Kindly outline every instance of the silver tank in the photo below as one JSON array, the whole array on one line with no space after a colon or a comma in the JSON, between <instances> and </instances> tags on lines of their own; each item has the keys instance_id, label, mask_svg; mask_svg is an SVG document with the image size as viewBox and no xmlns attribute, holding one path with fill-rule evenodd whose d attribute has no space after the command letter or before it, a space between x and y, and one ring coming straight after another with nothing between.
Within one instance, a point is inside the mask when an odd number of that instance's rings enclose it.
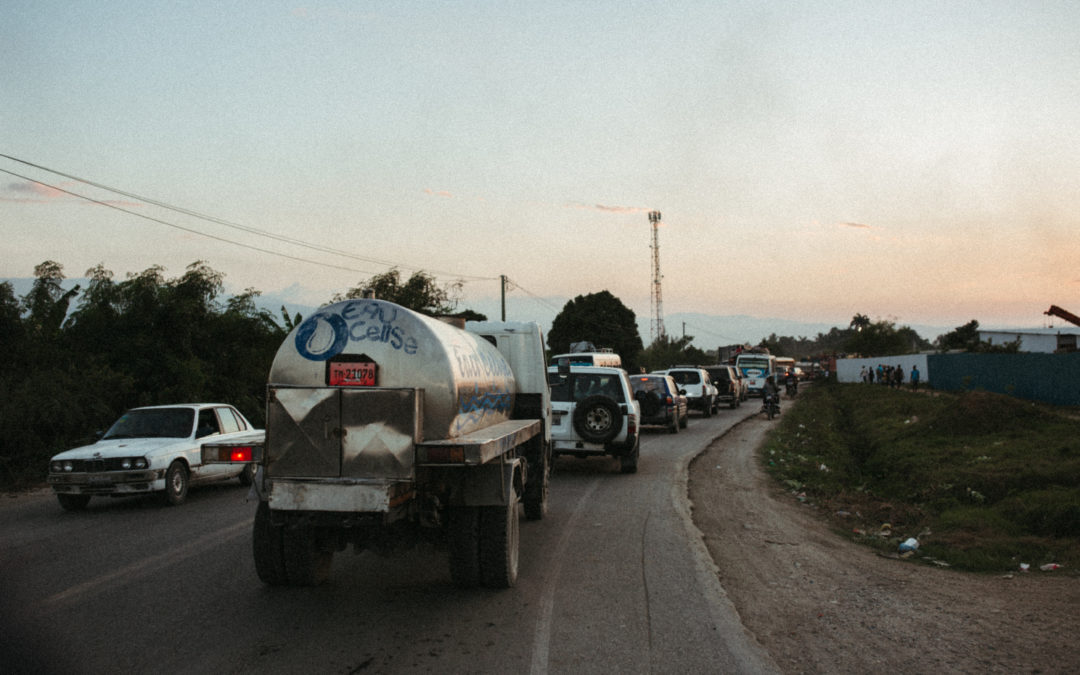
<instances>
[{"instance_id":1,"label":"silver tank","mask_svg":"<svg viewBox=\"0 0 1080 675\"><path fill-rule=\"evenodd\" d=\"M366 361L376 364L375 387L423 389L423 440L454 438L509 419L514 405L515 379L511 368L495 347L482 337L386 301L370 299L358 299L340 302L321 308L306 319L290 333L276 354L269 376L269 386L328 387L329 361L355 362Z\"/></svg>"}]
</instances>

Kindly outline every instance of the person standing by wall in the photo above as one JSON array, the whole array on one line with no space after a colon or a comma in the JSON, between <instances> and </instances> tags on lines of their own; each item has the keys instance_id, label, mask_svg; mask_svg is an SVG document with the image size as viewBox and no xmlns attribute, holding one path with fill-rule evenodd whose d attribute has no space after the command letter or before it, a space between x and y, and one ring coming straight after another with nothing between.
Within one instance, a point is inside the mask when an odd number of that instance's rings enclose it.
<instances>
[{"instance_id":1,"label":"person standing by wall","mask_svg":"<svg viewBox=\"0 0 1080 675\"><path fill-rule=\"evenodd\" d=\"M916 365L913 365L909 376L912 388L916 392L918 387L920 376L919 370Z\"/></svg>"}]
</instances>

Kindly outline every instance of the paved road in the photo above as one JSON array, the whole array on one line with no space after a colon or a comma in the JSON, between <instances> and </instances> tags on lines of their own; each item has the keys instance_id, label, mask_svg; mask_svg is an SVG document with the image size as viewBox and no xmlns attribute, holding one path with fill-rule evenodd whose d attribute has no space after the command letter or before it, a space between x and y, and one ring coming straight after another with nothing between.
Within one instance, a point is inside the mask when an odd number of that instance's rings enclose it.
<instances>
[{"instance_id":1,"label":"paved road","mask_svg":"<svg viewBox=\"0 0 1080 675\"><path fill-rule=\"evenodd\" d=\"M690 459L754 408L748 406L707 419L695 417L681 434L645 433L638 474L622 476L613 461L563 458L556 464L550 515L541 522L522 521L519 585L508 591L462 590L451 585L444 553L417 548L389 555L338 553L331 582L318 588L268 588L257 580L250 552L250 530L255 504L245 501L246 490L232 483L192 490L186 505L167 509L155 499L94 500L84 513L64 513L47 491L0 500L0 660L6 672L260 672L392 673L409 672L545 673L566 672L767 672L776 668L742 627L716 579L702 541L689 519L685 472Z\"/></svg>"}]
</instances>

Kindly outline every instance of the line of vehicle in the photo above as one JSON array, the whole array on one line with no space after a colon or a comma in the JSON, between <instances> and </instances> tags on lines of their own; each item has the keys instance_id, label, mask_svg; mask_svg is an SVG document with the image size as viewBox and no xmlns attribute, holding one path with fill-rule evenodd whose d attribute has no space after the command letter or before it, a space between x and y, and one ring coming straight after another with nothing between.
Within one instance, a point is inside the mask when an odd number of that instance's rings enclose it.
<instances>
[{"instance_id":1,"label":"line of vehicle","mask_svg":"<svg viewBox=\"0 0 1080 675\"><path fill-rule=\"evenodd\" d=\"M45 599L44 606L46 610L53 609L90 593L102 592L108 585L117 580L141 576L188 558L212 547L221 545L250 531L251 525L250 520L243 520L230 526L209 533L173 549L137 561L64 590Z\"/></svg>"},{"instance_id":2,"label":"line of vehicle","mask_svg":"<svg viewBox=\"0 0 1080 675\"><path fill-rule=\"evenodd\" d=\"M532 651L530 675L547 675L548 671L550 642L554 601L554 594L559 585L558 581L561 575L562 561L568 558L566 553L571 535L577 532L577 522L600 482L599 477L592 480L587 490L581 495L568 521L562 528L562 533L551 557L555 564L549 568L550 574L546 580L544 590L541 597Z\"/></svg>"}]
</instances>

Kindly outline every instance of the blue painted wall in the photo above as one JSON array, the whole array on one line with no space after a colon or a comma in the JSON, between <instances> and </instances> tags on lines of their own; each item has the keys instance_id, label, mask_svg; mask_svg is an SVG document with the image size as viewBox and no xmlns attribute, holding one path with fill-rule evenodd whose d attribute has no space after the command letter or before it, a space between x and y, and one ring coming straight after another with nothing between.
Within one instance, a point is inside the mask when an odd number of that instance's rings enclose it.
<instances>
[{"instance_id":1,"label":"blue painted wall","mask_svg":"<svg viewBox=\"0 0 1080 675\"><path fill-rule=\"evenodd\" d=\"M1080 352L1060 354L1019 353L1015 354L927 354L927 370L935 390L963 390L980 389L1058 405L1080 405Z\"/></svg>"}]
</instances>

